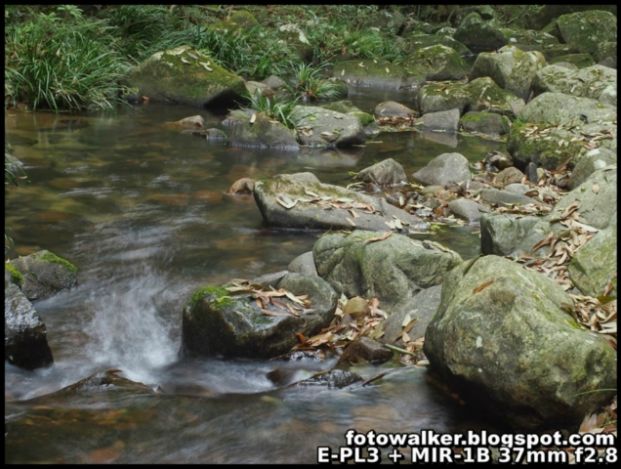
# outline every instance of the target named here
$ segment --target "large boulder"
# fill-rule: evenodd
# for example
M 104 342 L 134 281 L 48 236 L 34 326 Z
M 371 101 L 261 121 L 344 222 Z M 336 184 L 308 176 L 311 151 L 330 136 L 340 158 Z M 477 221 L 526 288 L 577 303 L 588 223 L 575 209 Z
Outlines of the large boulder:
M 373 115 L 363 111 L 352 103 L 350 100 L 338 100 L 340 101 L 329 102 L 331 103 L 321 104 L 323 108 L 342 113 L 351 115 L 358 119 L 362 126 L 366 126 L 375 122 Z
M 557 125 L 563 123 L 571 123 L 575 124 L 590 123 L 601 121 L 612 121 L 616 120 L 616 108 L 602 103 L 593 99 L 578 97 L 561 93 L 546 92 L 536 97 L 527 104 L 518 114 L 518 118 L 531 123 L 544 123 Z
M 507 39 L 494 19 L 486 19 L 476 12 L 472 12 L 466 16 L 461 22 L 454 35 L 454 39 L 464 44 L 474 52 L 497 50 L 507 42 Z
M 612 295 L 616 297 L 617 257 L 617 231 L 616 226 L 611 226 L 595 234 L 594 237 L 576 251 L 573 256 L 568 267 L 568 271 L 573 284 L 578 287 L 580 291 L 586 295 L 597 297 L 604 294 L 609 284 L 614 286 Z
M 410 35 L 406 36 L 406 50 L 410 52 L 437 45 L 441 45 L 449 47 L 457 52 L 461 56 L 467 56 L 471 54 L 471 51 L 462 43 L 454 39 L 451 32 L 439 30 L 432 34 L 419 31 L 413 31 Z
M 208 286 L 196 290 L 183 310 L 182 339 L 185 353 L 192 355 L 263 358 L 276 356 L 288 352 L 298 341 L 296 334 L 311 336 L 330 323 L 333 318 L 337 303 L 337 295 L 327 282 L 316 276 L 305 276 L 295 273 L 291 273 L 284 276 L 275 286 L 297 296 L 308 295 L 309 304 L 301 308 L 288 296 L 277 297 L 275 302 L 260 306 L 259 301 L 252 292 L 240 292 L 233 294 L 221 287 Z M 266 290 L 265 294 L 273 294 L 273 290 Z
M 434 131 L 451 132 L 453 133 L 458 131 L 460 116 L 460 110 L 456 108 L 451 110 L 426 113 L 421 117 L 417 123 L 424 129 Z
M 17 258 L 12 260 L 6 264 L 6 268 L 10 269 L 13 273 L 18 272 L 21 278 L 19 283 L 22 290 L 26 297 L 30 300 L 37 300 L 49 297 L 61 290 L 73 287 L 77 284 L 77 268 L 70 262 L 62 258 L 47 250 L 42 250 L 29 255 Z
M 591 54 L 598 60 L 605 58 L 601 56 L 600 48 L 600 44 L 608 42 L 616 43 L 617 39 L 617 17 L 612 13 L 607 11 L 597 10 L 590 10 L 562 15 L 555 21 L 563 41 L 581 52 L 586 52 Z
M 295 151 L 299 150 L 299 145 L 294 131 L 289 129 L 279 122 L 271 119 L 262 112 L 255 112 L 251 110 L 232 110 L 223 123 L 228 132 L 228 141 L 233 146 L 249 148 L 270 149 L 291 151 Z
M 223 104 L 228 104 L 242 97 L 245 92 L 244 80 L 240 77 L 224 68 L 203 52 L 194 49 L 189 46 L 180 46 L 176 48 L 156 53 L 136 67 L 129 75 L 128 79 L 130 86 L 138 88 L 141 94 L 148 96 L 155 101 L 169 102 L 202 107 L 216 107 Z
M 471 398 L 490 408 L 518 427 L 535 427 L 559 422 L 575 424 L 610 400 L 616 394 L 616 352 L 605 339 L 592 332 L 582 329 L 565 309 L 573 302 L 561 287 L 543 275 L 501 257 L 486 256 L 463 264 L 448 274 L 443 285 L 441 304 L 426 331 L 424 349 L 432 369 L 470 393 Z
M 385 199 L 369 196 L 346 188 L 322 183 L 311 173 L 297 173 L 289 175 L 278 175 L 270 179 L 254 183 L 254 197 L 264 219 L 268 224 L 285 227 L 326 229 L 331 228 L 351 230 L 355 228 L 379 231 L 391 230 L 416 231 L 427 229 L 427 225 L 418 218 L 388 203 Z
M 421 79 L 433 81 L 450 80 L 459 80 L 465 77 L 467 73 L 467 65 L 459 53 L 451 47 L 441 44 L 438 44 L 418 49 L 404 60 L 403 66 L 408 76 L 420 77 Z
M 616 152 L 605 148 L 596 148 L 587 152 L 579 158 L 571 174 L 569 183 L 569 187 L 573 189 L 581 184 L 592 174 L 597 170 L 612 164 L 616 164 L 617 160 Z
M 54 361 L 48 344 L 45 325 L 31 303 L 24 295 L 17 285 L 5 282 L 5 356 L 9 363 L 29 370 L 50 365 Z
M 487 213 L 482 215 L 480 219 L 481 235 L 481 250 L 482 254 L 494 254 L 503 256 L 529 254 L 535 244 L 543 239 L 551 230 L 551 226 L 547 221 L 534 216 L 519 216 L 511 214 L 503 214 Z
M 445 153 L 436 157 L 432 160 L 423 168 L 414 173 L 413 177 L 418 181 L 425 185 L 437 185 L 444 186 L 468 182 L 472 177 L 469 167 L 468 160 L 462 155 L 458 153 Z
M 349 297 L 360 296 L 369 298 L 377 297 L 382 304 L 395 305 L 410 300 L 419 290 L 440 284 L 446 272 L 463 261 L 458 254 L 434 242 L 414 240 L 402 235 L 379 236 L 373 232 L 357 230 L 351 233 L 326 233 L 314 244 L 313 253 L 318 274 L 330 283 L 336 291 Z M 390 310 L 385 311 L 390 314 Z
M 514 46 L 506 46 L 495 52 L 488 52 L 480 53 L 477 58 L 470 73 L 470 78 L 485 77 L 490 77 L 502 88 L 513 93 L 522 99 L 527 100 L 529 96 L 532 84 L 538 70 L 542 68 L 546 62 L 544 57 L 540 52 L 534 51 L 525 52 Z
M 364 143 L 366 136 L 360 121 L 354 116 L 315 106 L 303 106 L 299 105 L 294 107 L 290 117 L 295 126 L 299 141 L 304 145 L 316 147 L 324 147 L 328 146 L 345 147 Z
M 547 92 L 562 93 L 575 96 L 595 99 L 599 99 L 606 88 L 611 87 L 608 93 L 614 89 L 616 95 L 617 71 L 613 68 L 597 65 L 579 69 L 573 69 L 561 66 L 556 64 L 552 64 L 542 68 L 538 71 L 533 85 L 536 92 Z
M 490 77 L 480 77 L 466 84 L 459 82 L 428 83 L 422 86 L 418 94 L 419 107 L 422 113 L 442 111 L 458 108 L 462 114 L 465 111 L 489 111 L 513 117 L 524 107 L 524 100 L 500 88 Z

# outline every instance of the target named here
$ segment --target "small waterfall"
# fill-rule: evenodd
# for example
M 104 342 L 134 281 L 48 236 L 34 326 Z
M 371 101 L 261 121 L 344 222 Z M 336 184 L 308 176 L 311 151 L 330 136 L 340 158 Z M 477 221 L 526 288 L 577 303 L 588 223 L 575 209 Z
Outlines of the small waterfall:
M 178 345 L 171 335 L 174 325 L 170 319 L 162 318 L 162 310 L 158 306 L 167 302 L 168 282 L 164 275 L 156 271 L 151 267 L 143 265 L 133 267 L 130 272 L 124 271 L 123 279 L 115 278 L 110 285 L 101 284 L 92 291 L 90 295 L 88 308 L 93 314 L 91 322 L 86 329 L 92 340 L 87 347 L 87 355 L 97 364 L 121 369 L 130 379 L 147 383 L 154 383 L 157 370 L 177 360 Z

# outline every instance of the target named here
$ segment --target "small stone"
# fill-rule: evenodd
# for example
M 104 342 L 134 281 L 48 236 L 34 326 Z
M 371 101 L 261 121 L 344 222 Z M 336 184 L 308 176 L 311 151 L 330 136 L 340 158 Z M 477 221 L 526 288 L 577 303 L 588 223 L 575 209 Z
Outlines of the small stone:
M 346 367 L 353 364 L 359 364 L 367 362 L 374 364 L 379 364 L 389 360 L 392 356 L 392 352 L 378 342 L 367 337 L 362 337 L 349 344 L 346 348 L 338 361 L 336 366 L 337 368 Z

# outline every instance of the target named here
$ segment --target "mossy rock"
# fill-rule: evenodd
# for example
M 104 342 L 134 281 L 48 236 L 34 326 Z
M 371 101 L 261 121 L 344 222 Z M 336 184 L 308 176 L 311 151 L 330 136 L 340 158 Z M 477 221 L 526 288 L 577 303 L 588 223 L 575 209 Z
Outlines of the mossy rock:
M 406 38 L 407 44 L 407 51 L 411 53 L 424 48 L 437 45 L 441 45 L 449 47 L 456 51 L 461 57 L 471 55 L 472 53 L 468 47 L 462 43 L 456 40 L 450 35 L 437 32 L 434 34 L 429 34 L 417 31 L 412 33 Z
M 545 55 L 546 51 L 552 48 L 558 47 L 560 45 L 557 37 L 545 31 L 523 29 L 501 28 L 501 30 L 507 39 L 507 45 L 516 47 L 525 52 L 530 51 L 539 51 Z
M 17 271 L 21 276 L 21 282 L 20 287 L 29 300 L 36 300 L 46 298 L 59 291 L 64 289 L 74 287 L 77 283 L 77 267 L 67 260 L 47 250 L 42 250 L 34 253 L 28 256 L 16 258 L 10 261 L 11 268 Z
M 573 283 L 583 294 L 595 297 L 602 296 L 610 284 L 614 286 L 611 296 L 617 297 L 616 279 L 617 275 L 617 233 L 616 226 L 611 226 L 606 229 L 595 234 L 593 238 L 575 252 L 568 267 L 568 272 Z
M 341 100 L 330 103 L 324 104 L 320 107 L 334 111 L 350 115 L 354 117 L 359 121 L 362 126 L 366 126 L 370 124 L 375 122 L 374 116 L 370 114 L 363 111 L 357 107 L 349 100 Z
M 350 86 L 364 88 L 391 89 L 399 89 L 406 81 L 402 69 L 390 62 L 384 60 L 362 59 L 349 60 L 337 61 L 333 67 L 333 76 L 344 81 Z
M 445 111 L 457 108 L 462 114 L 470 102 L 470 95 L 466 84 L 459 82 L 444 82 L 440 83 L 428 83 L 421 87 L 418 93 L 418 103 L 421 114 L 433 112 Z
M 556 424 L 577 426 L 585 416 L 595 412 L 615 395 L 617 379 L 616 352 L 603 337 L 580 327 L 566 309 L 573 302 L 560 286 L 544 275 L 527 269 L 515 262 L 496 256 L 485 256 L 463 264 L 452 270 L 445 278 L 440 305 L 425 334 L 424 351 L 430 362 L 430 368 L 459 389 L 465 399 L 473 402 L 500 416 L 516 428 L 550 427 Z
M 578 69 L 572 69 L 558 65 L 550 65 L 538 71 L 534 84 L 534 89 L 537 93 L 550 92 L 562 93 L 580 97 L 585 97 L 594 99 L 598 99 L 602 93 L 608 86 L 612 86 L 616 88 L 617 78 L 617 71 L 611 68 L 599 65 L 594 65 L 589 67 Z
M 491 77 L 496 83 L 500 87 L 508 91 L 525 100 L 528 99 L 533 81 L 537 73 L 546 63 L 544 56 L 539 51 L 532 51 L 526 52 L 514 46 L 505 46 L 497 52 L 485 52 L 479 54 L 473 66 L 470 74 L 470 78 L 485 77 Z
M 483 19 L 478 12 L 472 12 L 465 17 L 461 22 L 455 33 L 454 38 L 464 44 L 473 51 L 476 52 L 496 50 L 506 44 L 507 39 L 494 19 Z
M 488 135 L 497 136 L 505 135 L 509 132 L 511 124 L 510 120 L 505 116 L 499 114 L 488 112 L 480 112 L 472 111 L 465 114 L 460 120 L 460 124 L 463 130 L 470 132 L 476 132 Z
M 298 140 L 304 145 L 315 147 L 324 147 L 328 146 L 345 147 L 364 143 L 366 139 L 362 126 L 358 118 L 350 114 L 345 114 L 327 109 L 325 107 L 311 106 L 304 106 L 298 105 L 293 108 L 290 117 L 292 121 L 295 125 L 298 136 Z
M 563 63 L 567 63 L 575 65 L 578 68 L 588 67 L 595 64 L 593 57 L 587 53 L 575 53 L 573 54 L 557 55 L 549 61 L 550 64 Z
M 330 323 L 333 318 L 337 303 L 337 295 L 327 282 L 316 276 L 308 276 L 292 273 L 284 276 L 278 283 L 277 287 L 285 289 L 295 295 L 308 295 L 310 305 L 293 315 L 289 308 L 293 309 L 297 305 L 287 297 L 278 297 L 278 303 L 267 305 L 265 310 L 259 307 L 255 298 L 249 293 L 230 293 L 223 287 L 210 285 L 200 288 L 194 292 L 183 310 L 182 337 L 184 353 L 191 355 L 260 358 L 272 357 L 288 352 L 298 341 L 296 334 L 311 336 Z
M 425 231 L 429 226 L 418 218 L 390 204 L 383 198 L 372 197 L 343 187 L 321 183 L 313 173 L 280 174 L 266 180 L 256 182 L 254 188 L 254 197 L 266 223 L 271 225 L 296 228 L 343 229 L 350 230 L 355 228 L 378 231 L 397 230 L 410 231 Z M 402 227 L 394 226 L 395 220 L 400 220 Z M 356 216 L 352 215 L 351 210 L 355 212 Z
M 556 125 L 563 124 L 567 124 L 578 125 L 616 120 L 616 108 L 592 99 L 553 92 L 546 92 L 539 95 L 533 99 L 518 113 L 517 117 L 526 122 Z
M 9 273 L 10 278 L 11 282 L 21 287 L 24 281 L 24 278 L 21 272 L 8 260 L 5 264 L 5 271 Z
M 594 56 L 597 61 L 606 58 L 600 56 L 600 44 L 607 42 L 616 43 L 617 39 L 617 17 L 612 13 L 607 11 L 597 10 L 586 11 L 566 14 L 559 17 L 556 21 L 559 31 L 564 41 L 581 52 L 587 52 Z
M 216 107 L 228 105 L 241 98 L 245 92 L 245 87 L 243 79 L 234 73 L 227 70 L 202 51 L 195 50 L 188 46 L 180 46 L 176 48 L 156 53 L 132 70 L 128 78 L 130 85 L 139 89 L 141 94 L 149 96 L 152 100 L 182 104 L 200 107 Z
M 263 113 L 250 110 L 232 110 L 225 120 L 224 123 L 228 133 L 228 140 L 230 145 L 238 147 L 247 148 L 270 149 L 288 151 L 299 151 L 299 145 L 296 139 L 296 135 L 294 131 L 286 127 L 281 123 L 270 118 Z
M 463 59 L 453 48 L 440 44 L 430 46 L 418 49 L 404 61 L 403 66 L 408 76 L 421 77 L 427 80 L 435 81 L 450 80 L 459 80 L 466 76 L 467 70 L 467 65 Z

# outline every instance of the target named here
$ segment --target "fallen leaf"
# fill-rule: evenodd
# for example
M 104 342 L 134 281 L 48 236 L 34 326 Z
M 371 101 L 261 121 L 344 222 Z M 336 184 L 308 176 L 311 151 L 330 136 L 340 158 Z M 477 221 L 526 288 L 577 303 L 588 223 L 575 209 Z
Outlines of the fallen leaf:
M 473 289 L 473 293 L 478 294 L 476 293 L 480 293 L 483 290 L 489 286 L 494 283 L 495 280 L 493 279 L 490 280 L 485 282 L 481 284 Z

